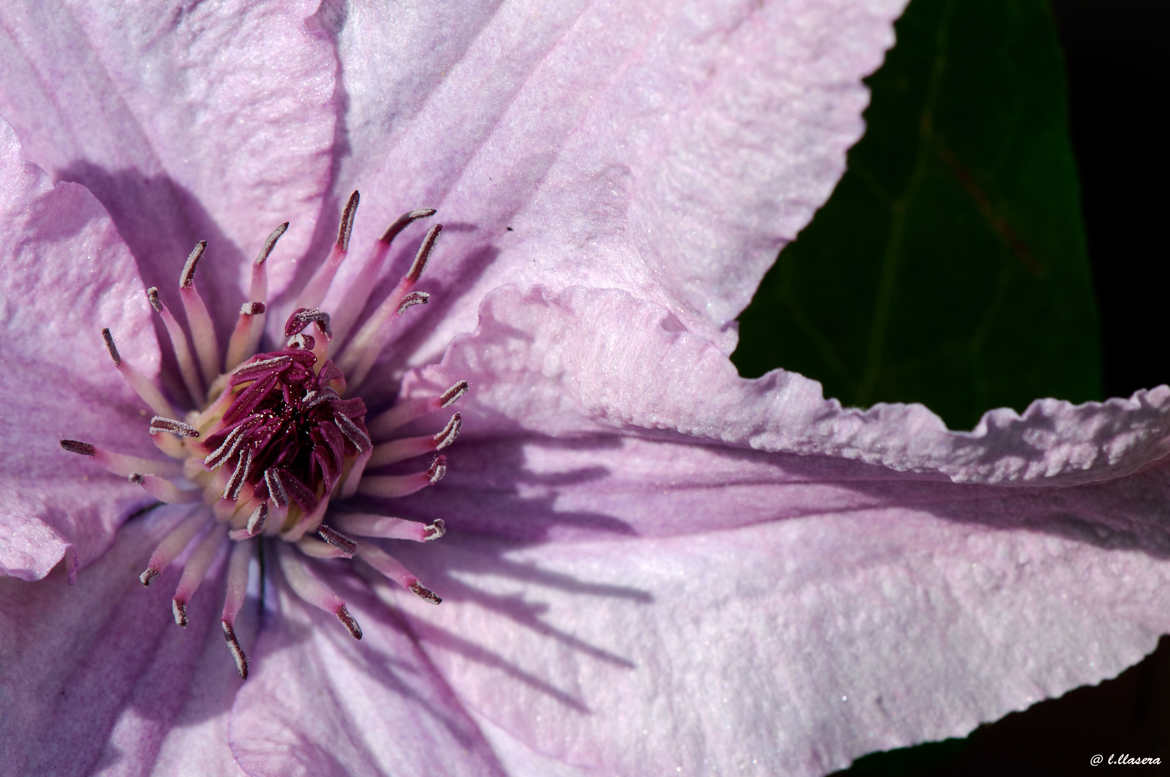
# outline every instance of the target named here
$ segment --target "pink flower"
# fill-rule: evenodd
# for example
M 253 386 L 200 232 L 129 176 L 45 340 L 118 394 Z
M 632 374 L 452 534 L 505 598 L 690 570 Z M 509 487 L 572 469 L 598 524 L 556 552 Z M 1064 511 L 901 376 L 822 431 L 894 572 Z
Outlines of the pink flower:
M 480 6 L 277 3 L 109 11 L 107 4 L 50 13 L 34 2 L 0 10 L 0 116 L 0 298 L 5 326 L 0 475 L 0 606 L 0 762 L 22 774 L 821 774 L 869 751 L 955 734 L 1049 695 L 1112 675 L 1141 657 L 1169 627 L 1165 457 L 1170 388 L 1080 407 L 1041 399 L 1023 415 L 993 410 L 972 433 L 951 433 L 922 406 L 880 405 L 863 413 L 823 399 L 819 384 L 789 372 L 741 381 L 729 362 L 735 318 L 776 253 L 827 196 L 861 127 L 862 76 L 879 65 L 899 2 L 833 3 L 548 4 Z M 391 431 L 383 413 L 436 408 L 465 379 L 464 429 L 443 482 L 412 494 L 376 462 L 349 493 L 361 459 L 436 448 L 454 434 L 445 414 L 420 416 L 413 432 Z M 416 289 L 396 287 L 426 240 L 419 226 L 399 236 L 371 282 L 361 259 L 401 212 L 435 206 L 446 225 Z M 386 299 L 394 325 L 387 348 L 335 353 L 346 387 L 323 368 L 328 335 L 359 331 Z M 250 261 L 274 226 L 293 222 L 268 260 L 261 358 L 246 362 L 258 314 Z M 336 239 L 337 212 L 353 186 L 363 192 L 347 258 L 330 284 L 317 274 Z M 160 460 L 149 431 L 189 469 L 129 483 L 97 466 L 149 475 L 106 451 Z M 443 518 L 449 533 L 436 543 L 363 539 L 413 526 L 342 517 L 358 511 L 412 520 L 418 540 Z M 143 293 L 154 286 L 160 308 L 185 306 L 194 344 L 185 358 Z M 341 532 L 295 545 L 266 521 L 283 510 Z M 168 565 L 150 557 L 186 521 L 210 539 Z M 195 278 L 210 324 L 178 280 L 197 240 L 208 241 Z M 242 682 L 222 644 L 223 604 L 251 670 Z M 265 552 L 244 594 L 241 567 L 263 531 Z M 277 496 L 295 477 L 314 492 L 298 509 Z M 98 333 L 109 327 L 121 366 L 146 397 L 131 392 Z M 196 506 L 146 507 L 196 485 Z M 252 467 L 288 451 L 274 484 Z M 439 607 L 407 590 L 415 576 L 444 598 Z M 220 398 L 207 385 L 240 363 Z M 396 314 L 423 287 L 430 304 Z M 403 471 L 436 477 L 427 457 Z M 157 566 L 160 575 L 144 590 L 136 576 Z

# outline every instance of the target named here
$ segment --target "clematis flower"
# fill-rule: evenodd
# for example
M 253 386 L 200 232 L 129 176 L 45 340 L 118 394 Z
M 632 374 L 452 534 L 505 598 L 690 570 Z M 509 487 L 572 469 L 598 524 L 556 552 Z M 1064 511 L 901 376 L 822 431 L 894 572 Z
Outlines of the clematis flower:
M 993 410 L 971 433 L 953 433 L 921 405 L 843 409 L 811 380 L 782 370 L 747 382 L 730 365 L 735 318 L 773 257 L 828 194 L 861 127 L 862 77 L 880 63 L 899 3 L 684 3 L 663 11 L 635 4 L 223 4 L 145 11 L 78 5 L 54 14 L 31 2 L 0 10 L 0 113 L 13 127 L 0 130 L 0 298 L 4 313 L 0 549 L 0 761 L 19 774 L 818 774 L 864 752 L 955 734 L 1044 697 L 1118 673 L 1170 629 L 1166 518 L 1170 388 L 1082 406 L 1042 399 L 1022 414 Z M 413 494 L 360 486 L 378 473 L 363 436 L 420 452 L 449 438 L 429 414 L 391 432 L 385 415 L 435 409 L 466 379 L 473 388 L 458 404 L 465 425 L 444 480 Z M 433 206 L 447 227 L 436 243 L 412 230 L 380 242 L 400 214 Z M 232 445 L 247 436 L 254 464 L 270 453 L 285 493 L 294 475 L 311 493 L 295 506 Z M 380 318 L 391 313 L 384 346 L 346 357 L 346 338 Z M 413 290 L 397 286 L 427 254 L 428 304 L 397 313 Z M 150 557 L 182 526 L 204 535 L 167 565 Z M 243 425 L 253 415 L 284 413 L 278 386 L 298 435 Z M 172 479 L 112 454 L 184 463 Z M 439 518 L 449 531 L 434 544 L 390 538 L 411 525 L 418 540 Z M 225 635 L 248 655 L 246 681 L 223 648 Z M 379 573 L 379 553 L 393 555 L 401 586 Z M 257 251 L 265 256 L 266 294 L 252 281 Z M 363 191 L 360 218 L 343 205 L 352 186 Z M 406 589 L 423 579 L 442 605 Z M 275 248 L 264 236 L 291 221 Z M 239 609 L 226 632 L 224 601 Z

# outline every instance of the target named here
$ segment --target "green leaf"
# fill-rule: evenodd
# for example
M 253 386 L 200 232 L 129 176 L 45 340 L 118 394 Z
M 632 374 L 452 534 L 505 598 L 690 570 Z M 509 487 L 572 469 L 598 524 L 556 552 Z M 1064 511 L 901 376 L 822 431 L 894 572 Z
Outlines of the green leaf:
M 924 402 L 955 428 L 970 428 L 985 410 L 1002 405 L 1022 409 L 1035 397 L 1054 396 L 1076 401 L 1101 398 L 1098 324 L 1081 220 L 1077 179 L 1067 128 L 1063 63 L 1049 9 L 1039 0 L 914 0 L 896 26 L 897 43 L 881 69 L 867 80 L 872 92 L 865 137 L 849 152 L 845 177 L 810 225 L 784 250 L 741 319 L 741 343 L 733 358 L 743 376 L 756 376 L 778 366 L 822 380 L 827 395 L 860 407 L 880 401 Z

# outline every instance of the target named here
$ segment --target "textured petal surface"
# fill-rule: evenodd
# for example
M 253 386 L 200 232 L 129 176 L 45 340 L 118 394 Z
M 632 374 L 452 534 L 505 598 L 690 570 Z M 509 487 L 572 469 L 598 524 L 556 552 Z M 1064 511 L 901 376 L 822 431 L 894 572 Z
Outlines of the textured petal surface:
M 1006 408 L 988 412 L 972 432 L 949 432 L 939 418 L 922 405 L 879 404 L 868 410 L 844 408 L 835 400 L 825 400 L 818 382 L 779 369 L 757 380 L 742 380 L 718 347 L 688 331 L 671 312 L 616 291 L 571 290 L 560 295 L 537 289 L 523 293 L 513 289 L 494 294 L 483 307 L 478 334 L 456 340 L 438 368 L 428 368 L 406 381 L 407 392 L 433 392 L 457 377 L 471 379 L 477 387 L 467 400 L 484 418 L 469 426 L 469 434 L 509 434 L 520 428 L 546 435 L 579 435 L 612 428 L 644 435 L 729 443 L 761 450 L 834 456 L 967 482 L 1020 483 L 1038 480 L 1066 484 L 1116 478 L 1164 457 L 1170 445 L 1170 388 L 1163 386 L 1123 399 L 1079 405 L 1048 399 L 1035 401 L 1021 416 Z
M 304 19 L 316 9 L 315 2 L 168 3 L 144 5 L 72 2 L 48 5 L 31 0 L 4 4 L 0 16 L 0 114 L 16 127 L 33 160 L 60 178 L 82 182 L 103 202 L 132 250 L 149 285 L 174 288 L 186 254 L 199 239 L 209 240 L 210 248 L 199 278 L 225 326 L 240 303 L 236 282 L 269 231 L 284 220 L 304 221 L 281 245 L 282 256 L 296 257 L 308 244 L 313 218 L 324 203 L 334 224 L 334 204 L 321 202 L 330 182 L 336 112 L 333 103 L 337 64 L 332 45 Z
M 231 718 L 231 748 L 239 763 L 251 777 L 375 777 L 386 774 L 490 777 L 502 773 L 490 747 L 417 645 L 393 606 L 412 595 L 378 582 L 373 587 L 344 573 L 329 580 L 363 628 L 363 640 L 354 640 L 334 616 L 312 608 L 279 584 L 277 611 L 267 613 L 255 650 L 255 671 L 238 694 Z
M 151 501 L 144 493 L 77 456 L 63 452 L 57 442 L 63 438 L 81 439 L 130 452 L 149 453 L 142 405 L 114 368 L 100 336 L 101 326 L 111 327 L 124 357 L 147 375 L 158 370 L 158 351 L 139 279 L 128 251 L 102 206 L 81 186 L 70 183 L 52 185 L 46 173 L 24 161 L 13 131 L 0 121 L 0 271 L 0 361 L 0 392 L 5 398 L 0 430 L 6 453 L 0 457 L 0 573 L 31 579 L 43 576 L 69 551 L 71 567 L 89 562 L 109 544 L 114 531 L 128 513 Z
M 844 765 L 861 753 L 954 735 L 1048 696 L 1114 675 L 1152 649 L 1170 625 L 1170 525 L 1166 518 L 1170 472 L 1159 460 L 1164 389 L 1101 405 L 1035 404 L 1022 419 L 998 410 L 970 434 L 949 433 L 923 408 L 884 406 L 862 414 L 821 399 L 818 384 L 779 372 L 755 382 L 739 380 L 714 345 L 686 332 L 670 314 L 621 293 L 575 290 L 562 294 L 502 294 L 487 302 L 478 333 L 455 345 L 429 377 L 440 385 L 458 375 L 474 382 L 465 411 L 491 427 L 481 440 L 473 429 L 450 455 L 452 471 L 442 485 L 410 500 L 411 514 L 446 517 L 450 531 L 440 546 L 403 548 L 399 555 L 446 600 L 439 609 L 407 605 L 423 645 L 471 711 L 529 749 L 509 758 L 547 758 L 609 774 L 641 774 L 676 765 L 685 773 L 818 774 Z M 621 321 L 611 338 L 585 336 L 586 322 Z M 1048 452 L 1034 460 L 1020 455 L 1030 437 L 1043 433 Z
M 61 777 L 203 774 L 238 775 L 226 743 L 226 710 L 238 681 L 217 635 L 219 586 L 209 585 L 190 602 L 190 627 L 181 630 L 171 621 L 169 599 L 178 575 L 171 569 L 145 590 L 135 577 L 153 545 L 181 513 L 171 508 L 161 508 L 123 528 L 113 549 L 81 574 L 79 583 L 70 586 L 62 569 L 36 584 L 10 579 L 0 580 L 0 705 L 6 712 L 0 719 L 0 773 L 7 775 L 53 775 Z
M 413 336 L 423 355 L 437 354 L 453 332 L 470 329 L 480 296 L 505 281 L 621 287 L 672 307 L 689 325 L 714 336 L 746 305 L 762 274 L 827 196 L 843 170 L 845 149 L 860 137 L 867 94 L 859 79 L 876 68 L 893 40 L 892 21 L 902 7 L 900 0 L 683 3 L 662 4 L 565 2 L 554 4 L 511 0 L 477 5 L 353 3 L 330 19 L 339 28 L 350 156 L 343 162 L 341 180 L 360 185 L 376 217 L 370 231 L 410 207 L 436 207 L 449 226 L 428 285 L 444 290 L 440 304 L 452 309 L 441 317 L 434 309 Z M 729 353 L 734 336 L 725 330 L 717 342 Z
M 442 553 L 407 553 L 407 562 L 448 599 L 438 608 L 410 605 L 424 647 L 466 705 L 539 754 L 603 774 L 823 774 L 866 752 L 963 734 L 981 722 L 1116 673 L 1151 650 L 1168 627 L 1170 567 L 1162 557 L 1024 529 L 998 529 L 942 518 L 934 508 L 907 508 L 895 503 L 877 509 L 818 513 L 741 528 L 669 538 L 547 544 L 521 551 L 510 543 L 458 537 L 454 526 Z

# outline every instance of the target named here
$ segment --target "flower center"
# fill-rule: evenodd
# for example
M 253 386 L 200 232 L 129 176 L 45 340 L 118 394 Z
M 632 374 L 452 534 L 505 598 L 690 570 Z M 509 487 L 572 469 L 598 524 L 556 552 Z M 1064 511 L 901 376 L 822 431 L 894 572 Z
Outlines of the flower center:
M 200 436 L 185 442 L 192 453 L 185 466 L 186 475 L 209 491 L 218 491 L 226 501 L 236 503 L 227 519 L 250 537 L 258 533 L 269 509 L 286 514 L 280 530 L 299 534 L 318 529 L 331 497 L 340 490 L 346 497 L 354 491 L 373 446 L 365 425 L 366 406 L 360 398 L 342 398 L 346 382 L 340 369 L 324 355 L 330 334 L 328 315 L 318 310 L 299 308 L 285 325 L 286 349 L 255 355 L 219 380 L 226 383 L 219 398 L 192 421 Z M 316 336 L 305 331 L 314 324 Z
M 250 301 L 243 305 L 223 358 L 209 311 L 196 289 L 193 276 L 206 244 L 198 243 L 180 273 L 179 294 L 188 321 L 185 329 L 163 303 L 156 287 L 146 294 L 167 331 L 179 371 L 174 382 L 185 387 L 192 410 L 182 414 L 160 386 L 122 359 L 109 329 L 101 331 L 111 358 L 129 385 L 155 413 L 148 426 L 152 441 L 169 459 L 146 459 L 117 453 L 87 442 L 61 440 L 64 450 L 94 458 L 98 464 L 140 486 L 163 503 L 192 506 L 156 547 L 139 578 L 144 586 L 174 563 L 183 569 L 172 600 L 174 621 L 187 626 L 187 604 L 218 561 L 228 577 L 221 626 L 240 675 L 247 678 L 247 661 L 233 626 L 246 597 L 252 550 L 267 538 L 283 540 L 272 545 L 278 574 L 304 601 L 334 614 L 355 638 L 363 636 L 359 625 L 325 578 L 335 572 L 330 560 L 351 559 L 437 605 L 441 600 L 381 546 L 384 540 L 431 541 L 445 533 L 443 520 L 419 521 L 347 509 L 348 498 L 358 493 L 373 503 L 401 498 L 438 482 L 446 471 L 446 457 L 436 454 L 456 440 L 462 424 L 457 412 L 438 433 L 404 437 L 400 430 L 459 399 L 468 387 L 462 380 L 437 396 L 404 398 L 367 420 L 367 404 L 358 396 L 346 396 L 347 387 L 360 387 L 391 337 L 395 318 L 430 297 L 415 289 L 441 227 L 428 230 L 406 275 L 365 321 L 358 320 L 395 236 L 416 220 L 433 215 L 432 209 L 408 211 L 388 228 L 347 284 L 336 284 L 336 271 L 347 255 L 358 198 L 356 191 L 345 206 L 335 247 L 297 297 L 298 304 L 280 332 L 283 348 L 257 353 L 267 310 L 266 260 L 288 225 L 282 225 L 268 237 L 253 267 Z M 377 472 L 423 454 L 433 456 L 428 467 L 403 474 Z M 329 294 L 345 302 L 332 317 L 319 307 Z

